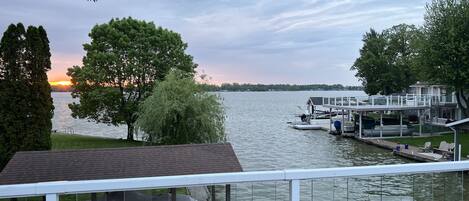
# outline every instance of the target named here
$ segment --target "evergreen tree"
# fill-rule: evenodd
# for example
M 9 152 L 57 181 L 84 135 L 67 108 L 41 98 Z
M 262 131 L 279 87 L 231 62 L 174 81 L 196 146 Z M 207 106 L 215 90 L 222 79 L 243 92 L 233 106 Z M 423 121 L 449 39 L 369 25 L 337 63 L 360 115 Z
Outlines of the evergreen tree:
M 42 26 L 36 27 L 31 26 L 27 28 L 26 38 L 27 56 L 26 58 L 28 62 L 27 67 L 28 73 L 30 74 L 29 78 L 31 108 L 31 122 L 29 127 L 32 131 L 31 136 L 28 136 L 29 142 L 32 143 L 30 147 L 36 150 L 50 149 L 51 145 L 50 134 L 52 128 L 52 124 L 51 120 L 53 116 L 53 104 L 51 96 L 51 88 L 49 84 L 46 72 L 51 69 L 50 52 L 49 43 L 46 32 Z
M 29 26 L 27 32 L 21 23 L 14 25 L 10 25 L 5 32 L 0 42 L 0 141 L 0 169 L 3 168 L 16 151 L 39 150 L 50 149 L 51 144 L 50 139 L 51 121 L 53 108 L 50 87 L 47 81 L 46 71 L 50 69 L 50 55 L 48 41 L 45 30 L 41 27 L 38 28 Z

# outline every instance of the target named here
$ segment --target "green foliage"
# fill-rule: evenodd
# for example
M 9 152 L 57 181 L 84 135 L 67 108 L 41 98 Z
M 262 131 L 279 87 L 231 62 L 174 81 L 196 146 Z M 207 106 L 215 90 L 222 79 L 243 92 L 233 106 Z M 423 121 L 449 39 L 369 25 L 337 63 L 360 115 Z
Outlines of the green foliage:
M 429 81 L 434 83 L 447 85 L 453 89 L 456 93 L 458 103 L 466 117 L 469 115 L 467 104 L 468 100 L 465 95 L 465 89 L 469 89 L 469 59 L 468 55 L 469 51 L 469 0 L 434 0 L 432 3 L 427 5 L 427 11 L 425 17 L 424 31 L 425 37 L 421 58 L 423 76 Z
M 178 69 L 192 74 L 197 65 L 192 62 L 192 56 L 185 54 L 187 44 L 183 42 L 180 35 L 169 30 L 158 27 L 151 23 L 130 18 L 114 19 L 108 23 L 94 26 L 90 34 L 91 42 L 83 45 L 87 55 L 83 59 L 83 66 L 76 66 L 69 68 L 67 73 L 71 78 L 73 90 L 72 97 L 81 99 L 79 103 L 74 103 L 69 105 L 72 111 L 72 116 L 76 118 L 84 118 L 98 122 L 115 125 L 126 124 L 128 128 L 128 140 L 133 140 L 134 124 L 138 117 L 138 106 L 151 92 L 154 82 L 163 78 L 171 68 Z
M 41 26 L 37 27 L 29 26 L 27 31 L 20 22 L 18 25 L 10 25 L 4 33 L 0 43 L 0 150 L 0 169 L 4 166 L 15 152 L 19 151 L 38 150 L 45 150 L 50 149 L 51 145 L 50 134 L 52 125 L 51 120 L 53 113 L 53 107 L 51 95 L 51 89 L 47 80 L 46 72 L 51 68 L 49 43 L 46 32 Z
M 165 80 L 157 83 L 152 94 L 142 105 L 140 109 L 141 112 L 137 123 L 140 129 L 145 132 L 148 141 L 160 144 L 178 144 L 201 143 L 214 143 L 224 141 L 224 111 L 219 99 L 216 95 L 206 93 L 201 89 L 200 85 L 196 84 L 193 78 L 180 71 L 173 71 L 166 76 Z
M 365 92 L 370 95 L 379 94 L 387 95 L 402 92 L 407 89 L 410 85 L 415 83 L 417 78 L 415 74 L 415 58 L 418 54 L 418 49 L 421 36 L 421 32 L 413 25 L 400 24 L 384 30 L 381 34 L 372 29 L 364 35 L 363 40 L 364 44 L 360 51 L 360 57 L 357 58 L 351 69 L 357 71 L 356 75 L 363 84 Z

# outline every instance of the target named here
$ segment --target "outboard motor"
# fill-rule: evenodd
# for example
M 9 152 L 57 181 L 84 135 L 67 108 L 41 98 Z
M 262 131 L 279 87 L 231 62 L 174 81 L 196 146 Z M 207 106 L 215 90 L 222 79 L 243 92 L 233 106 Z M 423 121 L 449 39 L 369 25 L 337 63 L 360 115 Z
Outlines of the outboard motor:
M 336 130 L 336 133 L 339 134 L 341 133 L 341 126 L 342 122 L 338 120 L 334 121 L 334 126 Z

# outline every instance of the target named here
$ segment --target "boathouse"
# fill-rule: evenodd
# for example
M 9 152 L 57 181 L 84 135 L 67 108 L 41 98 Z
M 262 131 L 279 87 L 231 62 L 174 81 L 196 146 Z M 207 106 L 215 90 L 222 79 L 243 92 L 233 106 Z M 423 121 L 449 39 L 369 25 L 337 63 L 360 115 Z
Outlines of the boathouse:
M 333 131 L 332 125 L 334 121 L 340 121 L 342 126 L 340 130 L 342 135 L 350 135 L 346 131 L 352 131 L 358 138 L 369 137 L 377 137 L 381 138 L 394 136 L 413 135 L 413 131 L 409 129 L 407 125 L 411 122 L 419 124 L 415 127 L 419 136 L 422 134 L 424 124 L 436 127 L 444 128 L 445 124 L 451 118 L 441 118 L 440 114 L 441 108 L 450 107 L 455 107 L 455 100 L 444 96 L 405 94 L 407 95 L 385 96 L 376 95 L 372 96 L 338 97 L 311 97 L 308 102 L 310 110 L 316 112 L 316 107 L 320 106 L 328 111 L 330 121 L 328 130 Z M 391 119 L 387 119 L 387 124 L 384 124 L 383 114 L 397 114 L 397 120 Z M 378 123 L 373 119 L 366 119 L 367 114 L 373 114 L 378 121 Z M 333 114 L 340 114 L 341 119 L 332 120 Z M 407 123 L 402 119 L 405 115 L 407 118 Z
M 17 152 L 9 162 L 0 174 L 0 185 L 23 184 L 34 184 L 44 182 L 56 182 L 71 181 L 94 180 L 116 180 L 129 178 L 160 177 L 214 173 L 242 172 L 242 168 L 230 143 L 222 144 L 198 144 L 163 146 L 151 146 L 124 148 L 91 149 L 50 151 L 35 151 Z M 109 186 L 108 193 L 104 196 L 112 196 L 114 200 L 123 200 L 133 193 L 134 197 L 126 199 L 139 200 L 135 197 L 143 197 L 135 192 L 131 192 L 126 195 L 122 192 L 116 192 L 119 186 Z M 171 188 L 165 199 L 182 200 L 176 193 L 176 189 Z M 230 184 L 225 186 L 226 200 L 230 200 Z M 215 191 L 212 187 L 210 192 L 205 188 L 210 195 L 215 197 Z M 97 200 L 96 194 L 91 194 L 91 200 Z

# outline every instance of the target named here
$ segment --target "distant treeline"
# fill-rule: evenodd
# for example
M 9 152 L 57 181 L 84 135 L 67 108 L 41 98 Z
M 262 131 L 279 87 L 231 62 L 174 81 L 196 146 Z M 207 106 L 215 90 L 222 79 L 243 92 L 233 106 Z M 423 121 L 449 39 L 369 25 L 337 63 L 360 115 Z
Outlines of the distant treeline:
M 72 91 L 72 87 L 70 86 L 58 85 L 54 85 L 52 86 L 51 84 L 51 91 L 54 92 L 70 92 Z
M 203 88 L 208 91 L 302 91 L 325 90 L 363 90 L 363 86 L 344 86 L 340 84 L 335 84 L 331 85 L 323 84 L 300 85 L 282 84 L 241 84 L 235 83 L 231 84 L 225 83 L 219 86 L 217 85 L 202 84 Z
M 335 84 L 331 85 L 323 84 L 300 85 L 282 84 L 241 84 L 235 83 L 231 84 L 229 83 L 225 83 L 220 86 L 208 84 L 201 84 L 201 85 L 205 91 L 315 91 L 324 90 L 326 91 L 331 90 L 335 90 L 339 91 L 344 90 L 363 90 L 363 86 L 344 86 L 340 84 Z M 72 88 L 69 86 L 64 86 L 60 85 L 58 86 L 51 86 L 53 92 L 71 92 Z

